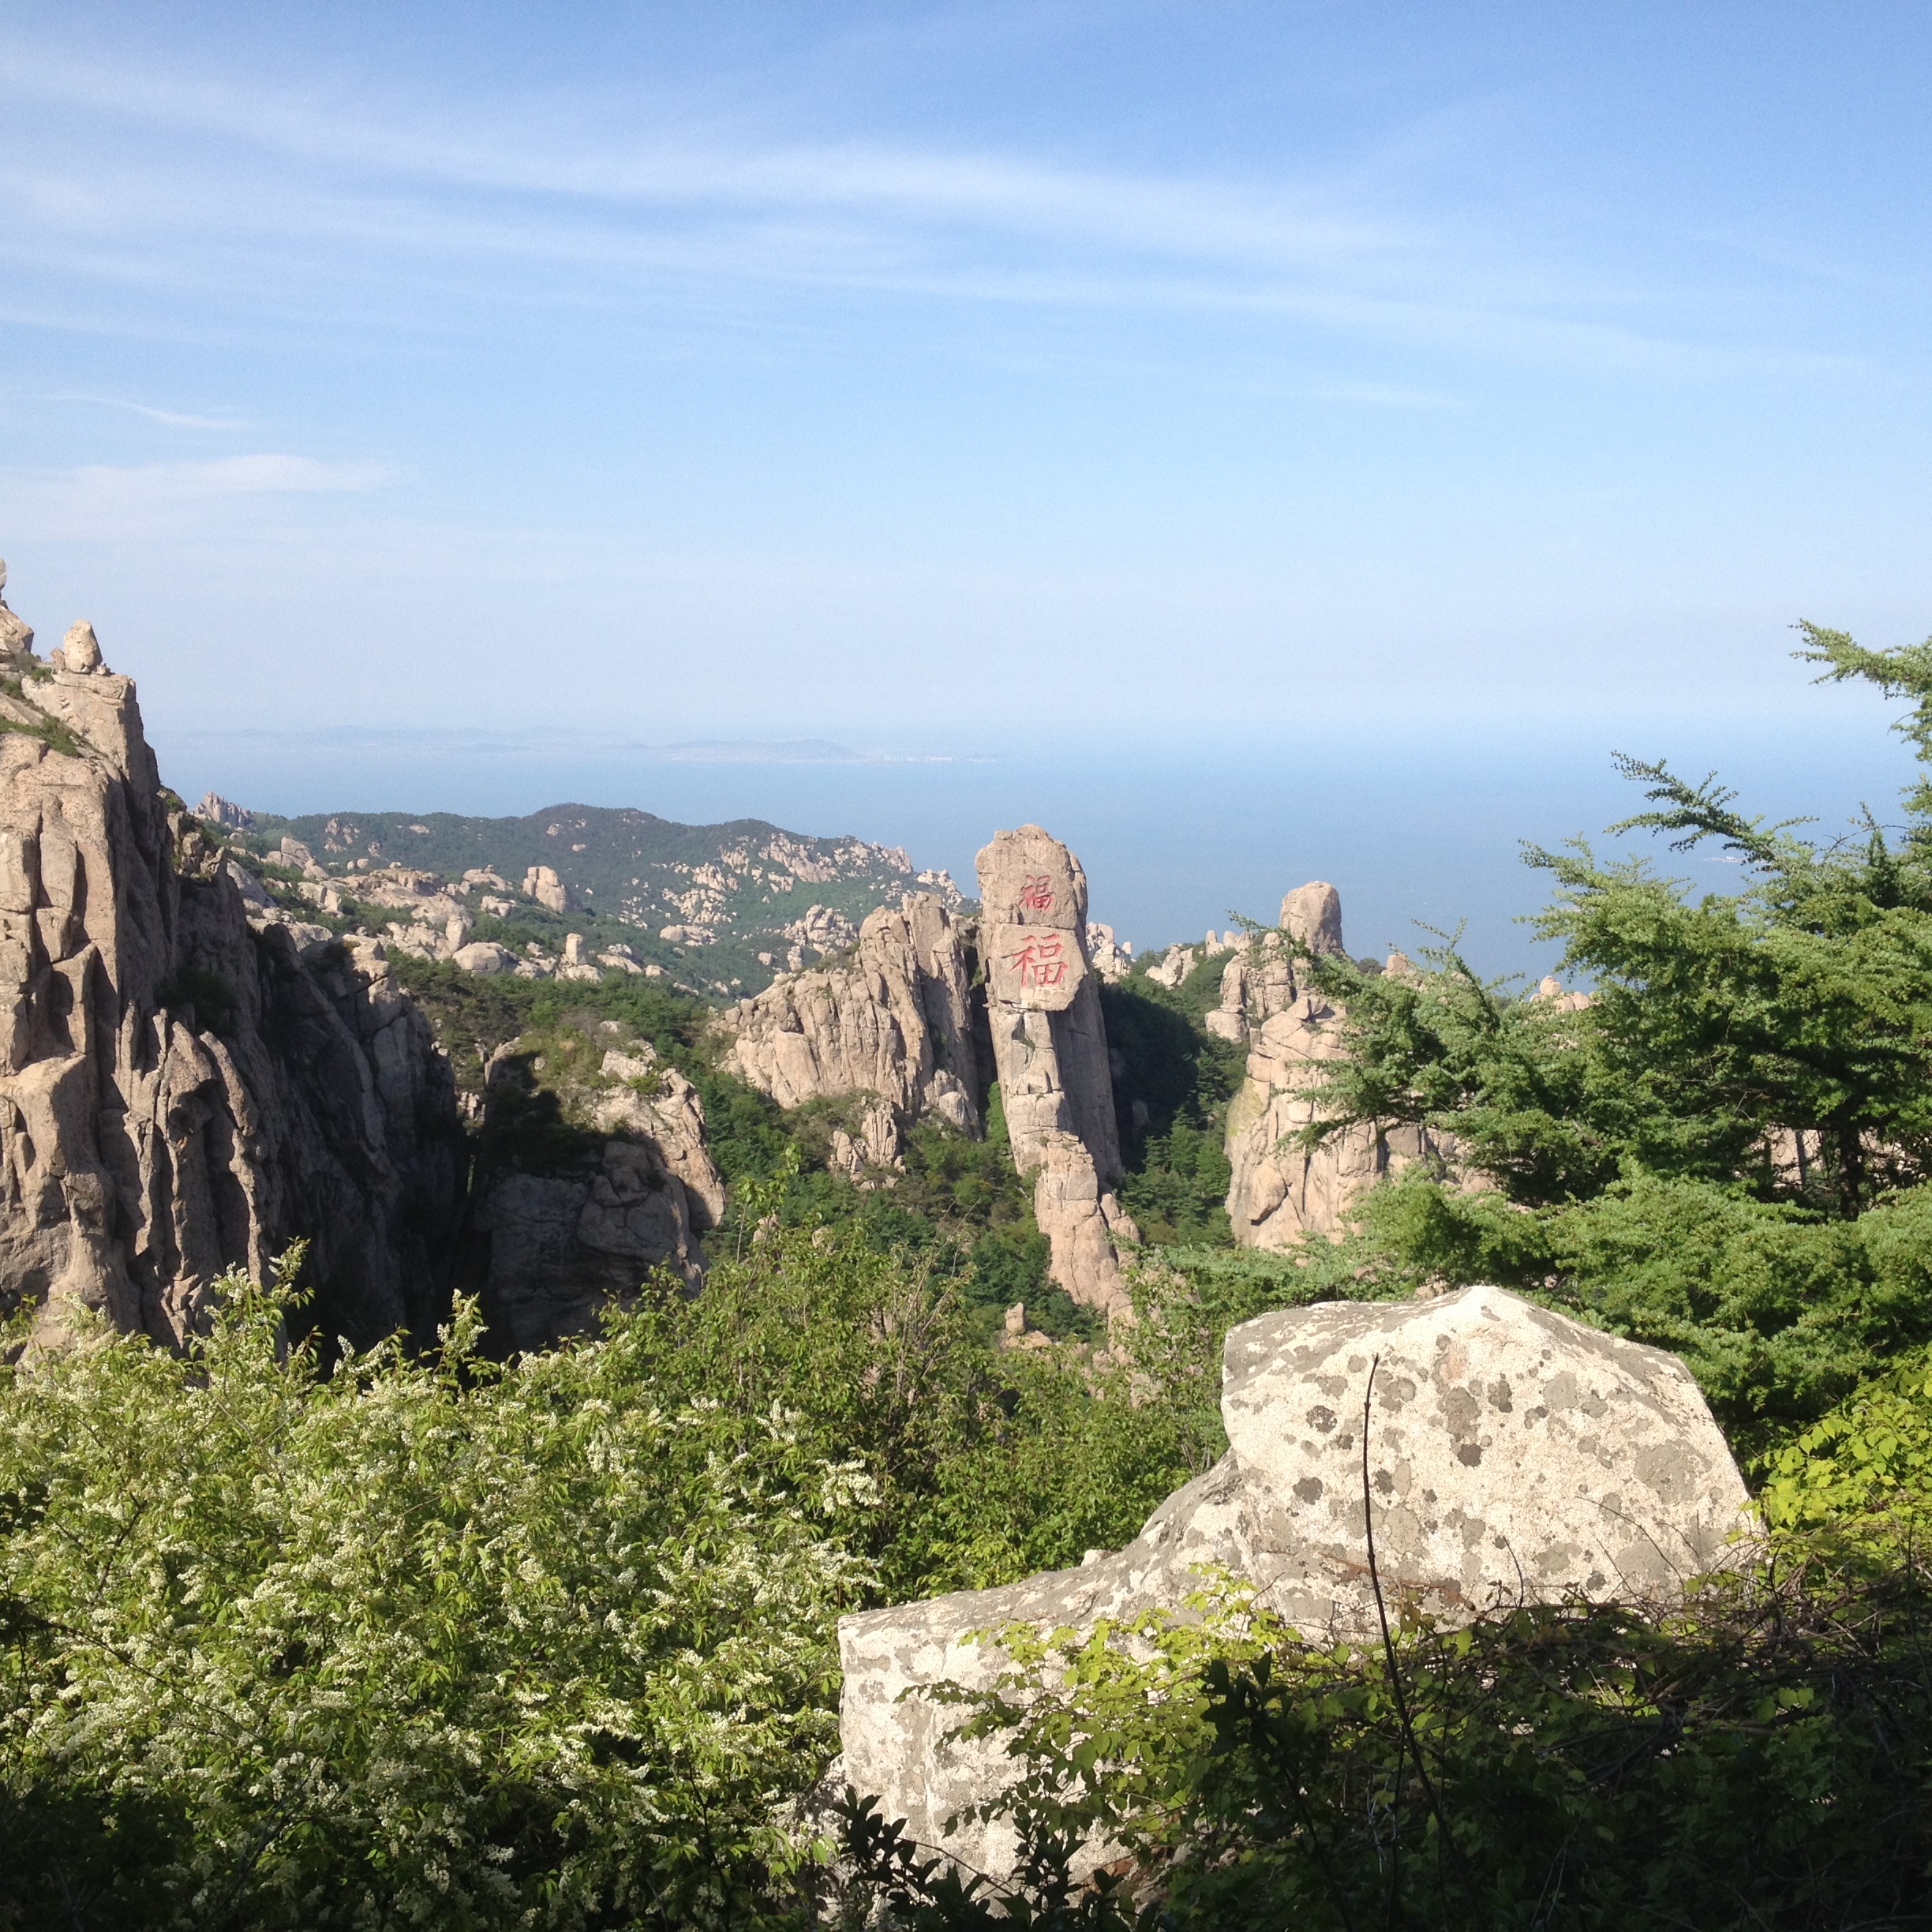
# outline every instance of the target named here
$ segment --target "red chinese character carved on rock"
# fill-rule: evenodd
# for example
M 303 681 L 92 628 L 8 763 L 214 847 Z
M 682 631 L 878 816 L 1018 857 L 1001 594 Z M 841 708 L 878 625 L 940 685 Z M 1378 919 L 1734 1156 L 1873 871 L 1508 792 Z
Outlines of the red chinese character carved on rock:
M 1050 876 L 1044 874 L 1027 874 L 1022 883 L 1020 896 L 1020 904 L 1025 908 L 1037 911 L 1050 911 L 1054 904 L 1054 895 Z
M 1020 987 L 1050 987 L 1063 983 L 1069 961 L 1065 957 L 1063 942 L 1058 936 L 1034 939 L 1017 951 L 1005 957 L 1017 974 Z

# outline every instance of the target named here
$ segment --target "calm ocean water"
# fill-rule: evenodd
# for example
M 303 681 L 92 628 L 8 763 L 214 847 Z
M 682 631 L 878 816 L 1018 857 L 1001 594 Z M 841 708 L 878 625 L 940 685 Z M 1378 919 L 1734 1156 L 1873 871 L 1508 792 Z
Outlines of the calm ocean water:
M 249 806 L 284 812 L 385 809 L 507 815 L 567 801 L 638 808 L 697 824 L 754 816 L 809 834 L 852 834 L 906 848 L 918 866 L 945 866 L 972 892 L 973 854 L 994 829 L 1033 820 L 1068 841 L 1087 866 L 1095 915 L 1143 949 L 1227 927 L 1234 912 L 1271 922 L 1282 892 L 1306 878 L 1327 878 L 1342 891 L 1348 942 L 1357 954 L 1428 943 L 1423 926 L 1464 930 L 1464 949 L 1485 972 L 1541 973 L 1555 957 L 1517 921 L 1544 902 L 1548 878 L 1521 864 L 1518 843 L 1592 833 L 1642 803 L 1611 769 L 1613 748 L 1671 761 L 1698 777 L 1714 766 L 1743 794 L 1739 806 L 1779 818 L 1811 812 L 1835 835 L 1864 799 L 1889 818 L 1910 765 L 1880 716 L 1872 712 L 1805 730 L 1690 721 L 1623 725 L 1311 732 L 1298 741 L 1101 746 L 894 762 L 669 756 L 608 740 L 433 733 L 248 734 L 150 724 L 165 779 L 192 801 L 210 787 Z M 1713 859 L 1672 855 L 1657 841 L 1658 861 L 1709 889 L 1728 889 L 1739 874 Z

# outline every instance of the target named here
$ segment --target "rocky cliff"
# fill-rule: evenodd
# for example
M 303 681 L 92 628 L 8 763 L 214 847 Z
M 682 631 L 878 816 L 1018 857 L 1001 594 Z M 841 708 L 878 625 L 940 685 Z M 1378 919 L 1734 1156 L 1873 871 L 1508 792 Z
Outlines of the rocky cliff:
M 859 1136 L 844 1136 L 854 1171 L 889 1167 L 898 1159 L 903 1126 L 928 1114 L 975 1137 L 980 1133 L 983 1078 L 974 1039 L 975 931 L 934 894 L 908 896 L 897 908 L 879 908 L 865 918 L 852 956 L 814 971 L 782 977 L 762 994 L 727 1009 L 719 1024 L 730 1037 L 724 1065 L 785 1107 L 844 1095 L 872 1096 Z
M 32 654 L 32 631 L 0 601 L 0 1002 L 6 1051 L 0 1076 L 0 1307 L 39 1305 L 43 1335 L 58 1338 L 78 1307 L 102 1311 L 120 1327 L 176 1341 L 200 1321 L 212 1279 L 232 1267 L 260 1275 L 293 1241 L 306 1239 L 317 1321 L 362 1342 L 398 1328 L 429 1331 L 447 1293 L 446 1248 L 464 1185 L 465 1148 L 447 1067 L 375 946 L 352 949 L 280 921 L 254 927 L 238 884 L 159 781 L 130 680 L 107 669 L 91 627 L 77 623 L 45 664 Z
M 1313 1151 L 1301 1148 L 1291 1138 L 1313 1119 L 1316 1107 L 1305 1091 L 1311 1076 L 1341 1051 L 1341 1011 L 1296 974 L 1291 938 L 1317 953 L 1343 953 L 1340 897 L 1331 884 L 1314 881 L 1288 893 L 1282 903 L 1279 928 L 1251 939 L 1222 971 L 1221 1006 L 1207 1018 L 1210 1032 L 1249 1048 L 1245 1081 L 1228 1107 L 1225 1147 L 1234 1173 L 1226 1208 L 1237 1245 L 1277 1251 L 1291 1248 L 1305 1234 L 1335 1235 L 1346 1226 L 1354 1204 L 1365 1189 L 1409 1162 L 1444 1157 L 1447 1151 L 1422 1129 L 1352 1126 Z
M 582 1074 L 564 1076 L 539 1091 L 531 1055 L 506 1050 L 489 1069 L 489 1100 L 471 1211 L 459 1245 L 457 1279 L 478 1297 L 495 1348 L 505 1352 L 549 1347 L 571 1335 L 593 1331 L 604 1308 L 633 1294 L 647 1274 L 668 1266 L 695 1290 L 702 1281 L 704 1260 L 699 1237 L 724 1219 L 724 1185 L 706 1145 L 703 1106 L 692 1083 L 615 1021 L 586 1022 L 593 1058 Z M 581 1128 L 545 1136 L 566 1144 L 535 1168 L 515 1159 L 514 1129 L 502 1134 L 500 1112 L 536 1100 Z
M 1117 1310 L 1127 1305 L 1120 1246 L 1140 1235 L 1112 1191 L 1123 1178 L 1109 1054 L 1087 933 L 1088 887 L 1084 870 L 1069 849 L 1036 825 L 998 833 L 977 856 L 989 1029 L 1014 1162 L 1021 1177 L 1035 1178 L 1035 1218 L 1052 1245 L 1052 1275 L 1076 1301 Z

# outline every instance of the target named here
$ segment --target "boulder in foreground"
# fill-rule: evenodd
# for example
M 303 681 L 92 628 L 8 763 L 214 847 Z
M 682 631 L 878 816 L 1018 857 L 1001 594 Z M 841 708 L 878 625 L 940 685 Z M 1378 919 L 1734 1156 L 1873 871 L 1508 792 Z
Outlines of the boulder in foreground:
M 1222 1409 L 1230 1449 L 1212 1470 L 1169 1497 L 1128 1548 L 1069 1570 L 841 1620 L 843 1781 L 876 1795 L 913 1837 L 996 1877 L 1010 1874 L 1017 1847 L 1009 1826 L 965 1824 L 949 1839 L 945 1820 L 996 1795 L 1010 1769 L 998 1743 L 949 1742 L 962 1714 L 916 1695 L 918 1687 L 945 1680 L 987 1687 L 1005 1665 L 1003 1652 L 967 1637 L 1017 1621 L 1080 1629 L 1160 1606 L 1179 1611 L 1208 1565 L 1230 1571 L 1306 1637 L 1369 1637 L 1377 1622 L 1363 1518 L 1363 1414 L 1368 1395 L 1368 1470 L 1380 1579 L 1390 1606 L 1459 1621 L 1498 1604 L 1575 1597 L 1659 1600 L 1725 1560 L 1727 1540 L 1747 1522 L 1744 1485 L 1699 1390 L 1676 1357 L 1605 1335 L 1492 1287 L 1476 1286 L 1420 1304 L 1332 1303 L 1271 1314 L 1234 1328 L 1226 1340 Z

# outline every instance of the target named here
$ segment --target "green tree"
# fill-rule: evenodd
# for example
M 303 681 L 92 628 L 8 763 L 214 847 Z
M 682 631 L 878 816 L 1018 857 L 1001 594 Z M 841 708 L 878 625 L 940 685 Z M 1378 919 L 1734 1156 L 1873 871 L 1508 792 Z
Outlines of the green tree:
M 1377 975 L 1340 960 L 1310 958 L 1305 969 L 1346 1011 L 1347 1051 L 1324 1075 L 1312 1143 L 1360 1121 L 1419 1121 L 1453 1139 L 1462 1179 L 1417 1175 L 1369 1201 L 1360 1243 L 1362 1265 L 1391 1281 L 1500 1279 L 1579 1308 L 1621 1331 L 1684 1352 L 1732 1429 L 1749 1437 L 1813 1419 L 1893 1355 L 1932 1336 L 1932 1308 L 1915 1234 L 1932 1206 L 1932 785 L 1923 776 L 1906 794 L 1904 829 L 1890 833 L 1868 816 L 1855 838 L 1826 844 L 1739 813 L 1725 788 L 1626 758 L 1621 769 L 1645 788 L 1646 809 L 1611 829 L 1668 833 L 1679 852 L 1713 841 L 1743 868 L 1738 893 L 1696 894 L 1642 858 L 1601 859 L 1585 841 L 1525 855 L 1556 887 L 1537 930 L 1564 945 L 1563 968 L 1593 985 L 1587 1005 L 1522 997 L 1474 973 L 1451 939 L 1425 954 L 1427 970 Z M 1881 653 L 1809 624 L 1803 652 L 1830 680 L 1863 679 L 1911 705 L 1900 726 L 1923 763 L 1932 757 L 1932 644 Z

